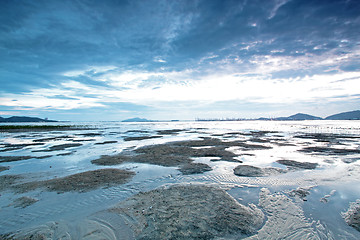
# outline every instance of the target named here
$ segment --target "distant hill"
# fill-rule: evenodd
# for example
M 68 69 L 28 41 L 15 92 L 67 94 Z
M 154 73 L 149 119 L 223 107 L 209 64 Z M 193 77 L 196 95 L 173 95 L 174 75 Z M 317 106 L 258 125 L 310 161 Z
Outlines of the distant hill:
M 326 117 L 325 120 L 360 120 L 360 110 L 355 110 L 357 111 L 353 111 L 345 112 L 333 115 Z
M 135 117 L 137 118 L 132 118 L 121 121 L 124 122 L 153 122 L 152 120 L 144 119 L 146 118 L 141 118 Z
M 10 123 L 19 122 L 57 122 L 57 121 L 45 119 L 43 119 L 35 117 L 16 116 L 11 116 L 13 117 L 6 118 L 0 117 L 0 122 L 6 122 Z
M 298 113 L 293 115 L 292 115 L 288 117 L 277 118 L 276 120 L 322 120 L 322 118 L 310 115 L 308 114 Z
M 257 120 L 262 120 L 267 121 L 267 120 L 284 121 L 294 121 L 311 120 L 322 120 L 322 118 L 310 115 L 308 114 L 298 113 L 287 117 L 269 118 L 264 118 L 264 117 L 256 119 Z

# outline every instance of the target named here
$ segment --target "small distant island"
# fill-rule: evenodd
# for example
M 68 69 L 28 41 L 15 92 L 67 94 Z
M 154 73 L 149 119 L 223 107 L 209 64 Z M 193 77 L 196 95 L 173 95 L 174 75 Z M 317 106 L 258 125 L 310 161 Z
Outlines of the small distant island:
M 132 118 L 121 121 L 123 122 L 154 122 L 153 120 L 149 120 L 144 118 L 134 117 L 136 118 Z
M 0 122 L 9 123 L 19 123 L 24 122 L 28 123 L 41 122 L 57 122 L 59 121 L 44 119 L 35 117 L 17 116 L 11 116 L 13 117 L 6 118 L 0 117 Z

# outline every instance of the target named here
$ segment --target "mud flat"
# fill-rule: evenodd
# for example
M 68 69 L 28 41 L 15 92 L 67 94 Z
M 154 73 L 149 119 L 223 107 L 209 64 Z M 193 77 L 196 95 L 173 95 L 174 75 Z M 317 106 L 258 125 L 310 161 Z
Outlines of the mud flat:
M 238 165 L 234 170 L 234 174 L 238 176 L 255 177 L 262 177 L 276 175 L 283 173 L 286 173 L 287 171 L 282 169 L 276 168 L 261 168 L 253 166 L 247 165 Z
M 78 143 L 66 143 L 68 144 L 63 144 L 51 146 L 49 149 L 39 150 L 34 150 L 31 152 L 46 152 L 57 151 L 66 150 L 64 149 L 70 148 L 82 146 L 82 144 Z
M 11 162 L 18 161 L 27 160 L 35 157 L 29 156 L 0 156 L 0 162 Z
M 37 202 L 39 200 L 37 199 L 25 196 L 15 199 L 13 203 L 8 206 L 12 206 L 18 208 L 25 208 Z
M 121 215 L 134 233 L 136 239 L 211 239 L 223 237 L 226 239 L 232 239 L 240 237 L 245 237 L 254 234 L 261 226 L 264 219 L 264 213 L 254 205 L 245 206 L 239 203 L 222 189 L 217 188 L 204 185 L 191 185 L 175 185 L 158 189 L 144 193 L 140 193 L 119 204 L 117 207 L 110 209 L 110 211 Z
M 306 197 L 310 194 L 310 191 L 312 187 L 302 188 L 304 187 L 299 187 L 297 188 L 292 190 L 288 192 L 288 195 L 292 197 L 296 197 L 304 201 L 307 201 Z
M 333 155 L 345 155 L 356 154 L 360 154 L 360 150 L 358 149 L 344 149 L 340 148 L 322 147 L 307 147 L 300 150 L 301 152 L 310 153 L 320 154 Z
M 11 186 L 15 184 L 20 180 L 23 178 L 19 175 L 3 175 L 1 176 L 0 177 L 0 191 L 8 190 Z
M 292 160 L 278 160 L 276 162 L 286 166 L 294 168 L 309 169 L 314 169 L 319 165 L 316 163 L 304 162 L 300 162 Z
M 111 144 L 119 142 L 117 141 L 103 141 L 105 142 L 100 142 L 94 144 L 96 145 L 100 145 Z
M 198 174 L 203 173 L 207 171 L 211 171 L 212 169 L 211 167 L 206 164 L 202 163 L 191 163 L 184 165 L 178 170 L 180 171 L 185 175 L 194 174 Z
M 20 184 L 12 185 L 12 188 L 19 192 L 25 192 L 33 190 L 40 188 L 48 191 L 65 192 L 69 192 L 73 191 L 80 192 L 84 192 L 96 189 L 100 187 L 108 187 L 120 184 L 123 184 L 129 181 L 135 173 L 131 171 L 129 171 L 118 169 L 98 169 L 100 170 L 89 171 L 76 174 L 61 178 L 57 178 L 49 180 L 29 182 Z M 8 181 L 12 181 L 11 177 Z
M 185 165 L 193 162 L 192 157 L 217 157 L 224 161 L 242 162 L 233 158 L 237 156 L 237 155 L 229 151 L 227 151 L 225 146 L 213 146 L 213 144 L 218 144 L 219 140 L 201 140 L 199 141 L 192 141 L 176 142 L 164 144 L 152 145 L 141 147 L 132 151 L 111 156 L 102 156 L 98 159 L 92 161 L 92 164 L 109 166 L 110 165 L 115 165 L 127 162 L 148 163 L 168 167 L 172 167 Z M 204 165 L 191 165 L 187 167 L 197 168 Z M 199 147 L 206 147 L 204 148 L 194 148 L 194 146 Z
M 343 217 L 346 223 L 350 226 L 354 228 L 359 231 L 360 231 L 360 199 L 359 199 L 354 202 L 350 203 L 350 205 L 347 211 L 343 213 L 342 214 Z
M 0 132 L 21 132 L 40 131 L 47 131 L 66 130 L 76 130 L 80 128 L 68 125 L 3 125 L 1 126 L 0 127 Z
M 334 239 L 316 229 L 326 229 L 319 223 L 314 227 L 312 222 L 307 221 L 304 215 L 302 208 L 297 205 L 284 195 L 277 193 L 272 194 L 267 188 L 262 188 L 260 194 L 259 206 L 263 209 L 267 216 L 267 220 L 264 226 L 259 230 L 257 234 L 248 238 L 248 240 L 265 239 L 273 239 L 271 240 L 283 239 Z
M 0 166 L 0 172 L 5 171 L 11 169 L 9 167 L 5 166 Z
M 19 150 L 24 148 L 27 147 L 42 145 L 44 145 L 44 143 L 26 143 L 22 144 L 3 144 L 4 147 L 1 150 L 0 148 L 0 152 L 4 152 L 8 151 Z
M 186 131 L 186 129 L 169 129 L 167 130 L 159 130 L 156 132 L 160 135 L 175 135 L 179 133 L 179 132 Z
M 272 147 L 264 145 L 258 144 L 250 144 L 245 141 L 235 140 L 237 141 L 224 141 L 220 139 L 216 138 L 213 138 L 203 137 L 203 139 L 199 140 L 182 141 L 174 143 L 176 145 L 186 146 L 191 147 L 202 147 L 211 146 L 219 148 L 223 148 L 223 149 L 231 147 L 239 147 L 243 150 L 260 150 L 271 149 Z
M 156 136 L 146 136 L 130 137 L 126 137 L 125 136 L 124 141 L 135 141 L 144 140 L 151 139 L 160 138 L 163 136 L 158 136 L 154 135 Z
M 295 136 L 295 138 L 310 139 L 312 139 L 318 142 L 339 143 L 338 142 L 340 141 L 356 139 L 360 139 L 360 136 L 356 135 L 351 135 L 337 134 L 319 133 L 309 133 L 307 134 L 302 134 Z

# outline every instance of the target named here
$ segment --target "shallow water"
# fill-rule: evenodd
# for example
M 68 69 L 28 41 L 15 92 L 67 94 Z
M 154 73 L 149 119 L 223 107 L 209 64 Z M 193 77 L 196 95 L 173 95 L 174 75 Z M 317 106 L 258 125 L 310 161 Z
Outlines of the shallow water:
M 137 174 L 128 183 L 81 193 L 75 192 L 58 193 L 45 191 L 40 189 L 18 194 L 9 189 L 0 192 L 0 234 L 25 230 L 52 222 L 60 222 L 65 225 L 72 222 L 78 222 L 80 226 L 93 216 L 140 192 L 149 191 L 167 184 L 190 183 L 198 183 L 226 187 L 229 193 L 242 204 L 259 204 L 259 196 L 261 188 L 267 188 L 272 193 L 278 193 L 289 198 L 301 210 L 306 222 L 322 236 L 330 236 L 334 239 L 360 239 L 360 233 L 345 223 L 340 213 L 346 211 L 350 203 L 360 198 L 359 180 L 360 176 L 359 153 L 348 153 L 330 154 L 322 152 L 308 152 L 298 151 L 308 147 L 319 147 L 360 150 L 360 121 L 300 121 L 282 122 L 244 121 L 242 122 L 163 122 L 141 123 L 101 122 L 51 123 L 57 125 L 87 126 L 83 129 L 67 130 L 59 130 L 47 132 L 35 131 L 0 132 L 0 157 L 21 156 L 29 156 L 33 158 L 9 162 L 1 160 L 0 166 L 9 166 L 11 169 L 0 172 L 0 176 L 23 174 L 25 182 L 30 181 L 58 178 L 86 171 L 105 168 L 118 168 L 133 171 Z M 98 166 L 90 163 L 102 155 L 114 155 L 124 151 L 128 152 L 143 146 L 179 141 L 195 140 L 203 137 L 219 138 L 225 141 L 243 141 L 248 144 L 271 147 L 267 149 L 232 147 L 228 149 L 236 154 L 236 159 L 241 160 L 244 164 L 259 167 L 274 167 L 288 169 L 275 161 L 280 160 L 291 160 L 302 162 L 319 163 L 315 170 L 291 169 L 287 173 L 266 177 L 241 177 L 234 175 L 233 169 L 241 163 L 220 161 L 215 157 L 204 157 L 192 158 L 196 162 L 208 164 L 213 170 L 202 174 L 184 175 L 174 167 L 166 167 L 143 163 L 125 163 L 114 166 Z M 305 201 L 289 196 L 288 192 L 299 187 L 312 187 Z M 30 197 L 39 200 L 33 204 L 23 208 L 11 205 L 14 201 L 23 196 Z M 116 218 L 106 217 L 113 220 L 104 221 L 111 225 L 115 236 L 126 230 L 115 226 Z M 124 141 L 128 137 L 142 137 L 145 136 L 160 136 L 162 137 L 133 141 Z M 164 134 L 157 131 L 179 129 L 175 134 Z M 60 145 L 69 147 L 57 149 Z M 77 232 L 64 227 L 66 231 Z M 311 225 L 312 221 L 321 223 Z

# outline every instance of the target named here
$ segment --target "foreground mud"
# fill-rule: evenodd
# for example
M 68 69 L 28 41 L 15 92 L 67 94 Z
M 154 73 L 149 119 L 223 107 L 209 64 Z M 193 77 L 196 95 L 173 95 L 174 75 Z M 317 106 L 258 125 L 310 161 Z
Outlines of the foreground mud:
M 158 189 L 148 192 L 138 194 L 110 210 L 123 216 L 126 222 L 134 232 L 136 239 L 209 239 L 224 237 L 230 238 L 247 236 L 253 234 L 259 229 L 263 222 L 264 218 L 264 214 L 255 205 L 245 206 L 240 204 L 223 190 L 218 188 L 201 185 L 177 185 Z
M 25 192 L 33 190 L 40 188 L 48 191 L 65 192 L 69 192 L 73 191 L 82 192 L 93 190 L 100 187 L 108 187 L 120 184 L 123 184 L 129 181 L 135 173 L 134 172 L 118 169 L 100 169 L 93 171 L 89 171 L 76 174 L 61 178 L 57 178 L 48 180 L 40 181 L 29 182 L 20 184 L 16 184 L 11 187 L 18 192 Z M 14 180 L 11 177 L 9 180 L 10 181 Z

